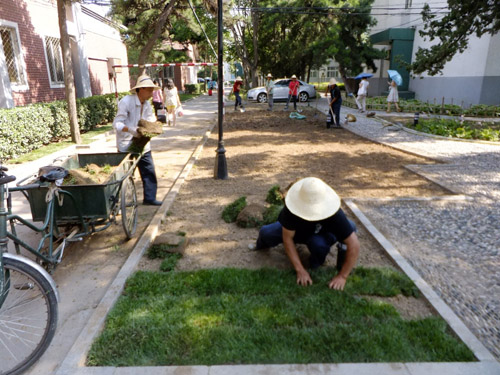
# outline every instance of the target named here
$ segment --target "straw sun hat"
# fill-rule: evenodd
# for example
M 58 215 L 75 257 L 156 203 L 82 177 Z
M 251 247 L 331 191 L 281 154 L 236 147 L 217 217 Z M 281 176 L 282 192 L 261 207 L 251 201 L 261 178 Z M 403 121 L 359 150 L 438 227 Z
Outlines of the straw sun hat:
M 291 76 L 291 79 L 297 79 L 296 75 L 295 74 Z
M 236 81 L 242 81 L 242 78 L 238 76 L 235 80 Z
M 153 90 L 158 90 L 162 88 L 156 85 L 150 77 L 146 75 L 141 75 L 137 80 L 136 85 L 130 90 L 132 91 L 139 88 L 149 88 L 151 87 L 155 89 Z
M 336 79 L 335 78 L 331 78 L 329 82 L 330 85 L 333 85 L 337 83 Z
M 290 187 L 285 198 L 285 202 L 288 209 L 294 214 L 307 221 L 317 221 L 325 219 L 335 214 L 340 207 L 341 202 L 340 198 L 334 190 L 319 178 L 311 177 L 307 177 L 298 181 Z
M 272 74 L 270 72 L 267 76 L 267 78 L 273 78 Z

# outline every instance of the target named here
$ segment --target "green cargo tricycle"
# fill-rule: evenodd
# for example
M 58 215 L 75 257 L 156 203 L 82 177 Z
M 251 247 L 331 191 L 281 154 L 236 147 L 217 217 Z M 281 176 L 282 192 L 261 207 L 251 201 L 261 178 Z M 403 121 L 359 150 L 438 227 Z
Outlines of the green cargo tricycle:
M 93 154 L 76 154 L 65 160 L 58 168 L 64 171 L 81 168 L 91 164 L 99 166 L 109 166 L 113 168 L 106 181 L 100 184 L 60 185 L 61 181 L 57 181 L 40 173 L 34 181 L 23 180 L 10 191 L 21 191 L 29 201 L 31 211 L 34 222 L 44 222 L 41 227 L 22 221 L 31 229 L 42 233 L 42 238 L 36 249 L 31 247 L 18 238 L 14 239 L 14 245 L 18 254 L 21 246 L 36 256 L 40 263 L 50 271 L 61 261 L 66 243 L 79 240 L 86 236 L 106 229 L 121 216 L 121 222 L 127 239 L 131 239 L 135 234 L 137 226 L 137 196 L 133 176 L 134 171 L 140 158 L 139 154 L 123 153 L 97 153 Z M 9 219 L 11 226 L 11 233 L 16 237 L 14 221 L 20 220 L 19 216 L 10 214 Z

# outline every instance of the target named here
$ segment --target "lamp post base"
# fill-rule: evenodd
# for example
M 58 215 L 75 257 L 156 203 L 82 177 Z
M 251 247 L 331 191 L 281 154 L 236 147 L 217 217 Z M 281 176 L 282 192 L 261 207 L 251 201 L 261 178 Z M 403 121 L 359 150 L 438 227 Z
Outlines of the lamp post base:
M 219 147 L 216 151 L 217 153 L 215 161 L 214 174 L 214 178 L 224 180 L 228 179 L 227 164 L 225 154 L 225 150 L 223 146 L 224 145 L 219 145 Z

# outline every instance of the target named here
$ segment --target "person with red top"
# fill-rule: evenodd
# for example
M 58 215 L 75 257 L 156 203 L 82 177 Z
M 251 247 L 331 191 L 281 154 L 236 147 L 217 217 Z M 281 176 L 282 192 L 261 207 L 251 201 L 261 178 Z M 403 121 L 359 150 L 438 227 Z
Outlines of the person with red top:
M 289 91 L 288 100 L 284 110 L 288 110 L 288 103 L 289 105 L 291 99 L 293 99 L 294 106 L 294 110 L 297 110 L 297 100 L 300 84 L 300 83 L 297 79 L 296 75 L 292 75 L 291 80 L 289 84 Z
M 239 104 L 240 108 L 240 111 L 243 112 L 245 111 L 244 107 L 243 107 L 241 98 L 240 93 L 240 88 L 242 84 L 242 78 L 238 76 L 235 81 L 232 91 L 234 93 L 235 97 L 235 106 L 234 110 L 236 111 Z

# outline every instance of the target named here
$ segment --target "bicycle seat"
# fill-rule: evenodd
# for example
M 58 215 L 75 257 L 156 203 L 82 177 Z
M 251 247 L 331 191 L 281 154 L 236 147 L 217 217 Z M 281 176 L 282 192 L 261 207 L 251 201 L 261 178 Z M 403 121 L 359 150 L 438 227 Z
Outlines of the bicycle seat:
M 0 185 L 6 184 L 11 182 L 15 180 L 17 178 L 14 176 L 9 176 L 2 173 L 1 175 L 0 173 Z
M 8 171 L 8 168 L 0 165 L 0 171 Z
M 65 168 L 58 166 L 44 166 L 46 167 L 41 167 L 39 170 L 39 178 L 40 182 L 54 182 L 58 180 L 63 179 L 67 176 L 69 172 Z

